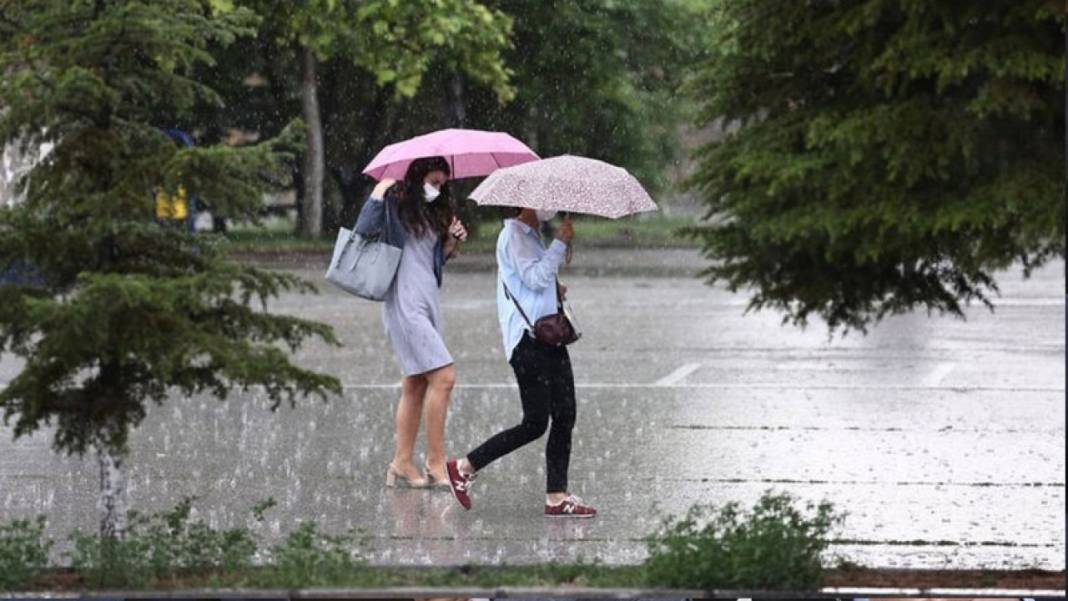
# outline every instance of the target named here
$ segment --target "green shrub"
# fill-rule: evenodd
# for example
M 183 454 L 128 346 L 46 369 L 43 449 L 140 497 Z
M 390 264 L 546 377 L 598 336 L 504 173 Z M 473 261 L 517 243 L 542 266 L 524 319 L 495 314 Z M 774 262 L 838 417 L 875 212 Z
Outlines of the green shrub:
M 796 507 L 792 496 L 767 491 L 748 513 L 741 513 L 738 503 L 729 503 L 722 507 L 696 506 L 680 519 L 668 518 L 648 540 L 650 555 L 645 565 L 649 585 L 677 588 L 705 589 L 790 590 L 797 591 L 817 589 L 820 583 L 823 568 L 821 554 L 828 546 L 828 532 L 843 521 L 845 514 L 837 514 L 829 502 L 805 506 L 809 517 Z
M 202 522 L 190 522 L 190 515 L 193 499 L 187 497 L 172 510 L 147 516 L 131 512 L 129 526 L 123 539 L 107 538 L 76 532 L 71 538 L 75 547 L 70 554 L 73 567 L 79 572 L 86 585 L 98 587 L 142 587 L 152 582 L 160 583 L 193 572 L 201 575 L 217 573 L 231 573 L 249 567 L 257 547 L 255 536 L 246 528 L 217 531 Z
M 0 525 L 0 591 L 25 590 L 40 576 L 42 570 L 47 566 L 49 552 L 53 544 L 51 540 L 46 540 L 43 534 L 46 521 L 42 515 L 34 520 L 17 520 L 10 523 Z
M 262 585 L 269 586 L 300 587 L 329 585 L 349 582 L 363 576 L 362 572 L 365 562 L 360 556 L 359 550 L 366 542 L 357 538 L 354 532 L 339 536 L 333 536 L 322 533 L 314 522 L 302 522 L 287 538 L 285 542 L 272 548 L 269 567 L 261 576 Z

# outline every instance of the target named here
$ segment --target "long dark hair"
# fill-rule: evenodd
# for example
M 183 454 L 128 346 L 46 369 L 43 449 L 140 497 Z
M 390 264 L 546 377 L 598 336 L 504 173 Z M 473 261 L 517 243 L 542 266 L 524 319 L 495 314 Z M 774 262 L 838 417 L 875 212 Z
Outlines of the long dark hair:
M 429 231 L 435 232 L 440 236 L 445 236 L 454 216 L 454 210 L 448 180 L 441 187 L 439 196 L 431 203 L 426 202 L 424 187 L 426 175 L 434 171 L 443 171 L 447 178 L 452 174 L 448 161 L 441 156 L 416 159 L 409 166 L 403 179 L 392 186 L 390 190 L 397 198 L 399 214 L 402 222 L 408 231 L 418 237 L 422 237 Z

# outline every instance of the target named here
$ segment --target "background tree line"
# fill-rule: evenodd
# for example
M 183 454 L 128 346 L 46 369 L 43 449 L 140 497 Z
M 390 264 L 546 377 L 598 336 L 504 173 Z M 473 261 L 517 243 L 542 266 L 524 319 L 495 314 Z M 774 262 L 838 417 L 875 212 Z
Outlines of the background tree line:
M 578 0 L 534 2 L 519 0 L 412 2 L 329 0 L 295 3 L 260 0 L 234 0 L 218 6 L 251 8 L 261 19 L 255 35 L 215 51 L 219 63 L 202 71 L 201 77 L 222 94 L 223 106 L 202 106 L 180 123 L 212 142 L 233 128 L 271 138 L 295 117 L 303 117 L 309 133 L 309 156 L 293 170 L 300 209 L 299 230 L 307 235 L 332 234 L 339 225 L 352 221 L 371 183 L 360 171 L 383 145 L 442 127 L 467 127 L 508 131 L 524 140 L 542 156 L 571 153 L 595 157 L 625 166 L 656 191 L 669 187 L 664 169 L 680 158 L 678 134 L 688 120 L 690 100 L 679 93 L 682 82 L 706 48 L 702 41 L 703 2 L 691 0 Z M 307 101 L 312 92 L 317 97 L 318 115 L 308 114 Z M 321 174 L 315 163 L 322 156 Z

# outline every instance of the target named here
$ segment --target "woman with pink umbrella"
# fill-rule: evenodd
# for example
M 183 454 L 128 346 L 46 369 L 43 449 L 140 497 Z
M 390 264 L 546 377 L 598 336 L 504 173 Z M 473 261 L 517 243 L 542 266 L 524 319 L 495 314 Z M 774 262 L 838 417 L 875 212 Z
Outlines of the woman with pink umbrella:
M 395 356 L 403 373 L 401 396 L 395 415 L 395 450 L 386 475 L 387 487 L 402 484 L 412 487 L 449 487 L 445 469 L 445 425 L 450 396 L 456 380 L 454 361 L 444 342 L 440 298 L 444 262 L 454 255 L 467 234 L 463 224 L 456 218 L 448 184 L 450 178 L 486 175 L 503 164 L 512 165 L 538 158 L 533 152 L 507 134 L 466 130 L 445 130 L 392 145 L 381 151 L 364 172 L 379 179 L 353 230 L 364 236 L 382 235 L 386 243 L 402 249 L 400 264 L 384 300 L 383 322 Z M 426 416 L 427 452 L 424 474 L 413 461 L 415 443 L 424 409 Z M 394 181 L 395 174 L 403 174 L 402 181 Z

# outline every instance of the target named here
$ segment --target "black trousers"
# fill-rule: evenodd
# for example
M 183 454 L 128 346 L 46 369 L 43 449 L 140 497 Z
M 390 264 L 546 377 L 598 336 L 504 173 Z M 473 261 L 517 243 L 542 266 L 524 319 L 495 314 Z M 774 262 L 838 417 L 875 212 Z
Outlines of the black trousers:
M 467 459 L 476 470 L 481 469 L 497 459 L 541 437 L 549 429 L 546 451 L 547 493 L 567 492 L 572 435 L 576 414 L 575 390 L 571 363 L 566 347 L 555 347 L 543 344 L 525 335 L 514 352 L 510 362 L 518 382 L 523 411 L 521 424 L 495 434 L 468 455 Z

